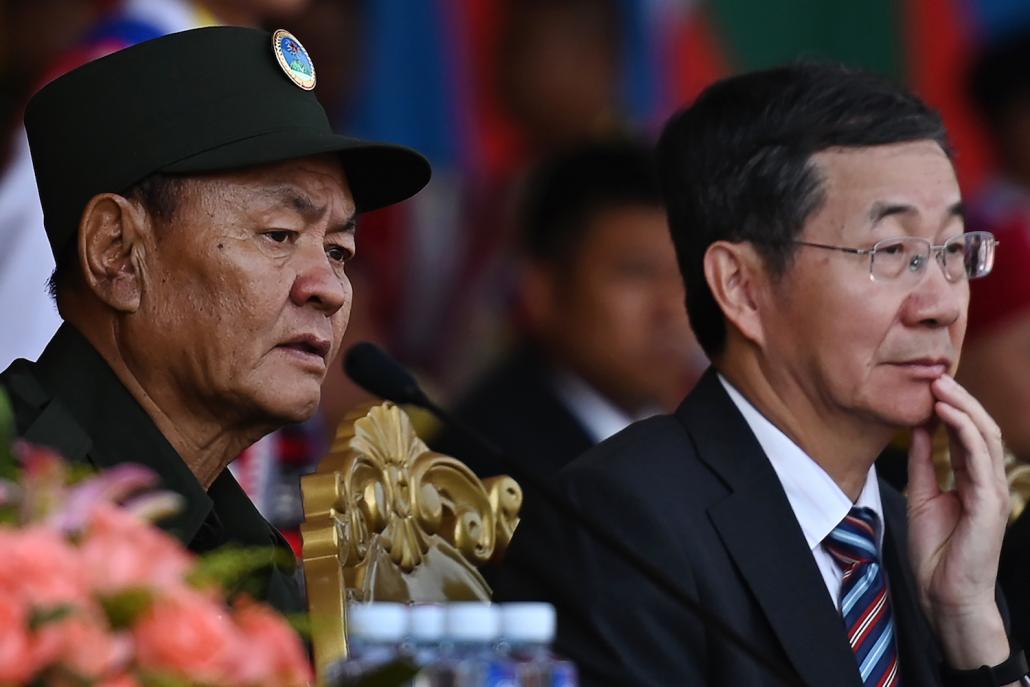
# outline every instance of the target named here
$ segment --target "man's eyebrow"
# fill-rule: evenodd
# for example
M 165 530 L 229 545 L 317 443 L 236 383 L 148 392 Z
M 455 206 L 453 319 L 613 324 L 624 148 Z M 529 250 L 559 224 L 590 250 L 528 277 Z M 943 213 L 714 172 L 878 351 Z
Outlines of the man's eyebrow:
M 915 206 L 903 203 L 875 202 L 870 210 L 869 219 L 873 225 L 890 216 L 896 215 L 917 214 L 918 210 Z M 947 214 L 950 217 L 957 217 L 965 220 L 966 210 L 966 206 L 961 200 L 948 207 Z
M 280 185 L 268 189 L 265 193 L 281 203 L 287 205 L 306 218 L 311 219 L 321 216 L 325 210 L 325 206 L 317 206 L 309 196 L 295 187 L 287 185 Z
M 326 234 L 343 233 L 349 233 L 356 234 L 358 226 L 356 217 L 352 216 L 342 224 L 335 225 L 328 230 Z
M 316 219 L 322 216 L 326 209 L 325 205 L 320 206 L 315 204 L 313 200 L 301 190 L 289 185 L 280 185 L 270 189 L 266 192 L 280 202 L 289 206 L 300 214 L 306 219 Z M 329 230 L 329 233 L 342 232 L 355 232 L 358 226 L 354 212 L 342 223 Z
M 877 202 L 872 205 L 869 214 L 869 218 L 873 226 L 889 216 L 898 215 L 911 214 L 917 212 L 916 208 L 912 205 L 900 203 Z

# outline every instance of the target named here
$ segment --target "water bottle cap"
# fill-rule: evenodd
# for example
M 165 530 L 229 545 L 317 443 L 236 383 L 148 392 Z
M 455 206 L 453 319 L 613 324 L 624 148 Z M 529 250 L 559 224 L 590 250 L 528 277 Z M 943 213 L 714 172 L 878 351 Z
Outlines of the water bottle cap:
M 439 640 L 444 635 L 445 617 L 445 610 L 443 606 L 436 604 L 422 604 L 411 607 L 409 616 L 411 637 L 417 640 L 425 640 L 432 641 Z
M 403 638 L 408 628 L 408 609 L 406 605 L 398 603 L 380 602 L 355 603 L 348 606 L 347 628 L 349 637 L 365 640 L 388 642 L 397 642 Z
M 446 608 L 446 634 L 451 641 L 491 641 L 497 638 L 500 630 L 500 616 L 497 608 L 487 603 L 477 602 L 458 602 L 449 604 Z
M 556 614 L 555 609 L 550 603 L 536 602 L 505 603 L 500 607 L 501 623 L 501 634 L 506 640 L 516 642 L 529 642 L 550 644 L 554 640 L 556 624 Z

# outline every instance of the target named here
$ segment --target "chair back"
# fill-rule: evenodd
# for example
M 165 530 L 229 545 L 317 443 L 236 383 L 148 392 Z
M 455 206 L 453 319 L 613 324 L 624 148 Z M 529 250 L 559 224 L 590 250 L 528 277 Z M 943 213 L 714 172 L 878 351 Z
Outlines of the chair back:
M 477 567 L 499 559 L 510 542 L 522 503 L 522 490 L 511 477 L 502 476 L 481 480 L 460 460 L 431 451 L 416 434 L 409 417 L 400 407 L 388 402 L 354 411 L 341 423 L 331 449 L 315 472 L 300 479 L 306 520 L 302 523 L 303 559 L 317 675 L 346 655 L 346 605 L 351 601 L 437 602 L 490 599 L 492 591 Z

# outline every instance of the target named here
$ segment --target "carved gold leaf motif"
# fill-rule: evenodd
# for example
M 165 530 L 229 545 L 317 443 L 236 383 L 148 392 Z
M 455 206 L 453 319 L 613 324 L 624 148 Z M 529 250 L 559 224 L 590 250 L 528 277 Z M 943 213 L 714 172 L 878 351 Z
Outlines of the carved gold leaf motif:
M 460 460 L 431 451 L 416 434 L 408 415 L 400 408 L 389 402 L 355 411 L 341 423 L 329 453 L 316 472 L 301 479 L 306 518 L 302 526 L 304 567 L 311 613 L 316 664 L 320 672 L 346 654 L 344 613 L 347 601 L 397 600 L 401 601 L 489 600 L 491 591 L 477 567 L 502 555 L 517 525 L 523 494 L 517 483 L 506 475 L 482 481 Z

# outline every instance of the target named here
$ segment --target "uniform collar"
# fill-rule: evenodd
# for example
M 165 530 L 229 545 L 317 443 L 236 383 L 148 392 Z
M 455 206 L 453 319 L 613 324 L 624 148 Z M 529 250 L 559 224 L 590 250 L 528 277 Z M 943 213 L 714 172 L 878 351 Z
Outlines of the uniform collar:
M 164 487 L 181 495 L 184 500 L 182 509 L 165 523 L 166 528 L 187 543 L 192 541 L 212 512 L 214 502 L 180 456 L 163 435 L 150 417 L 125 388 L 108 364 L 93 347 L 73 326 L 64 323 L 41 356 L 35 368 L 41 384 L 53 397 L 49 405 L 56 407 L 50 416 L 74 421 L 90 440 L 85 456 L 66 456 L 73 460 L 86 458 L 100 470 L 122 462 L 138 463 L 156 473 Z

